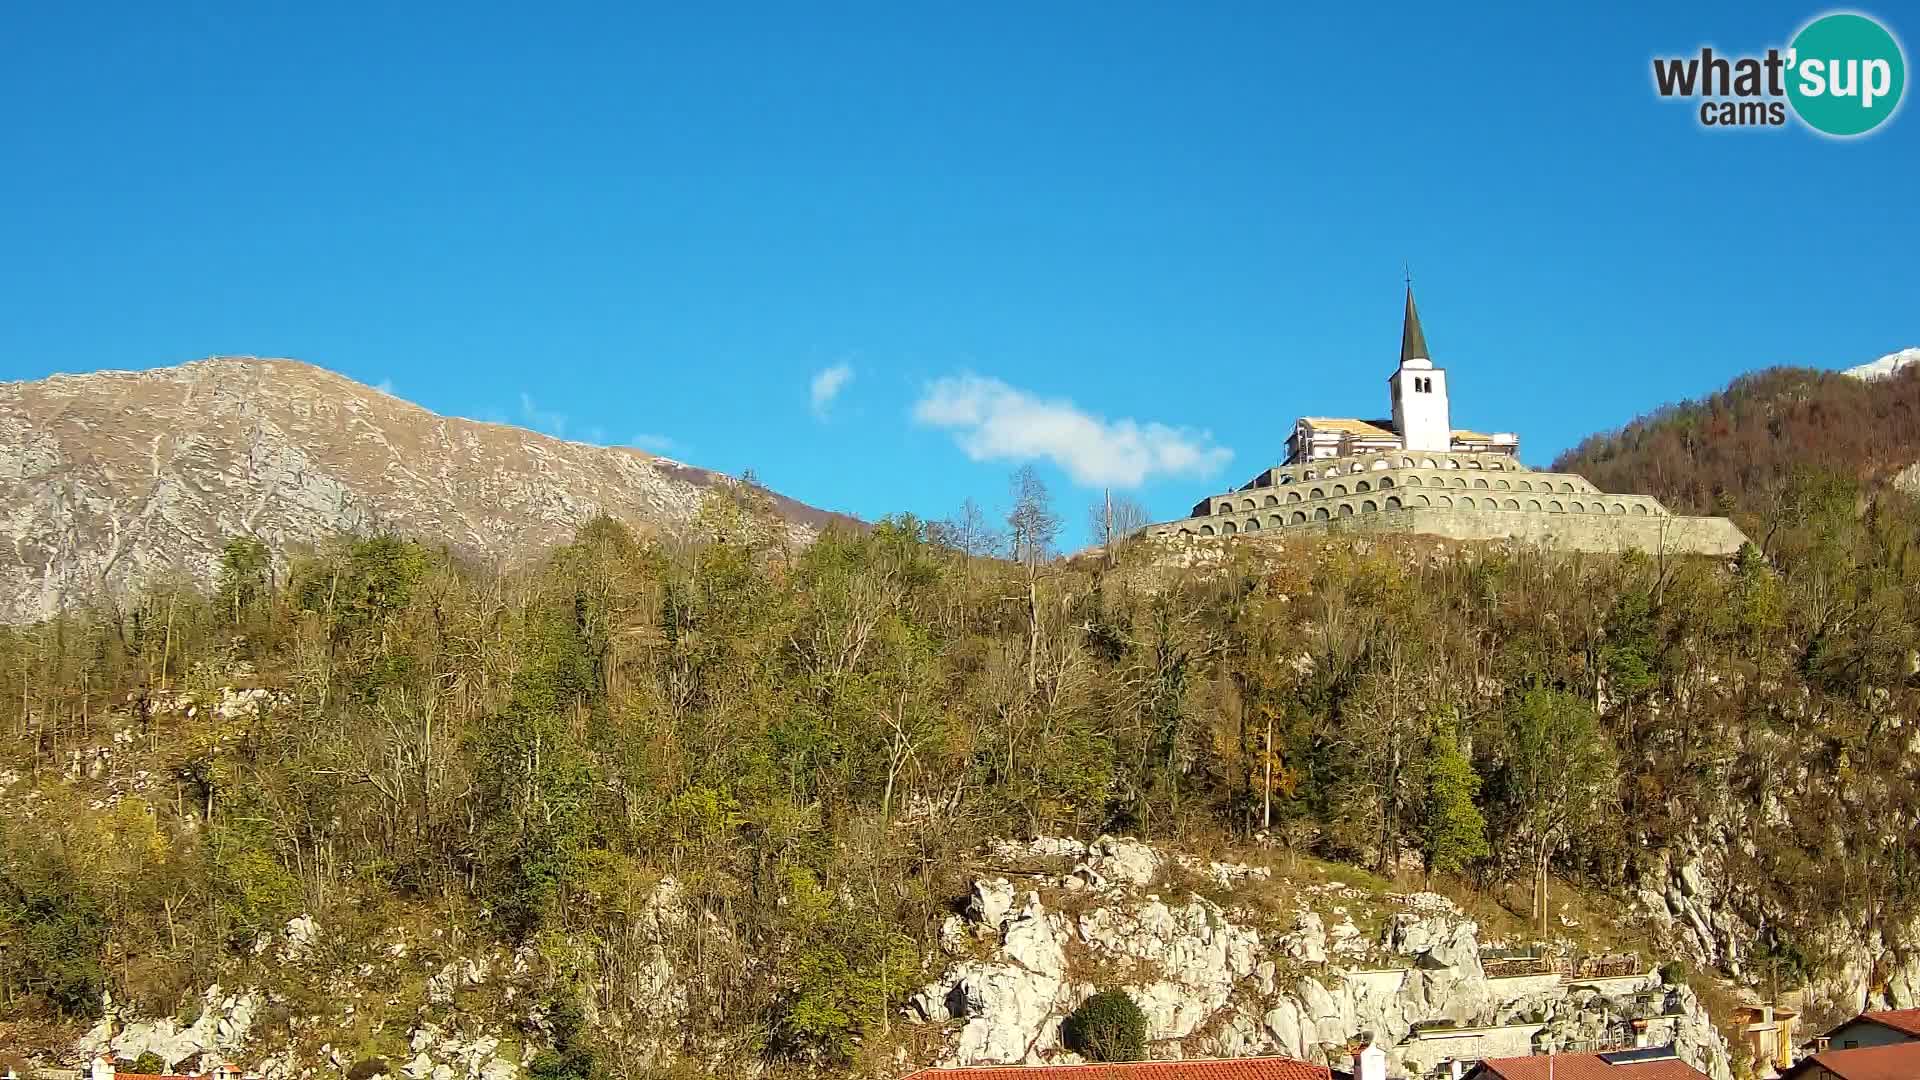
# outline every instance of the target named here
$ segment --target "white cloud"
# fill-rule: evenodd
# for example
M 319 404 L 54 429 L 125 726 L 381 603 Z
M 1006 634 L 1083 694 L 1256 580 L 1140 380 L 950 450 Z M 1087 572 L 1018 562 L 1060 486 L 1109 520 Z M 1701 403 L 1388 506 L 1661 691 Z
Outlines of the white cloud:
M 392 378 L 390 376 L 382 378 L 379 382 L 374 385 L 374 389 L 390 396 L 395 396 L 395 387 Z
M 1085 412 L 1066 400 L 1047 401 L 993 378 L 965 374 L 938 379 L 929 385 L 911 413 L 918 423 L 951 431 L 959 447 L 974 461 L 1026 461 L 1046 459 L 1061 467 L 1075 483 L 1088 487 L 1112 486 L 1132 489 L 1157 476 L 1208 476 L 1222 469 L 1232 457 L 1231 451 L 1214 443 L 1211 433 L 1128 419 L 1109 421 Z
M 854 376 L 854 370 L 849 363 L 841 362 L 816 373 L 810 381 L 810 398 L 812 410 L 817 418 L 824 420 L 832 403 Z
M 663 434 L 642 432 L 634 434 L 626 441 L 629 446 L 657 453 L 663 453 L 672 449 L 677 445 L 675 440 L 671 437 Z
M 522 392 L 520 396 L 520 413 L 523 422 L 532 429 L 564 439 L 568 423 L 567 415 L 563 412 L 540 409 L 528 393 Z

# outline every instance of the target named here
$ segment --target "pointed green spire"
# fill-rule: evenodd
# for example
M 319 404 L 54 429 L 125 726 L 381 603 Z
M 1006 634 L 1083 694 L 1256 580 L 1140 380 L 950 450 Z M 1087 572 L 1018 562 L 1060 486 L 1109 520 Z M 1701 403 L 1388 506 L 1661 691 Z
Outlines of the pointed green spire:
M 1403 364 L 1412 359 L 1431 359 L 1418 316 L 1411 287 L 1410 281 L 1407 288 L 1401 351 L 1401 360 Z

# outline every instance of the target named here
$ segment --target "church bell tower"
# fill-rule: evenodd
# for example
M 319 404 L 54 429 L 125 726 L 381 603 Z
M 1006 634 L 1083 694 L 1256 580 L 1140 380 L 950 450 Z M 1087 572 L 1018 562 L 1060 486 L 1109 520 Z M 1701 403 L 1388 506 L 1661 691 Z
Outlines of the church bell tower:
M 1407 450 L 1447 452 L 1453 448 L 1445 370 L 1433 366 L 1408 281 L 1399 366 L 1390 377 L 1393 428 Z

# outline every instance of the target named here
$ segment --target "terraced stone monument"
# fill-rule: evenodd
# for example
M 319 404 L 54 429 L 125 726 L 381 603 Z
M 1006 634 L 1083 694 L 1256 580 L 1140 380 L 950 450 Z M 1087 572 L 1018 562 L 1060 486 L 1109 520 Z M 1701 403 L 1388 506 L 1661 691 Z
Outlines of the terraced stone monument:
M 1579 475 L 1533 471 L 1518 460 L 1518 436 L 1508 433 L 1487 434 L 1451 427 L 1446 372 L 1432 364 L 1409 284 L 1406 298 L 1400 363 L 1390 377 L 1391 419 L 1303 417 L 1295 422 L 1283 464 L 1262 471 L 1238 489 L 1201 499 L 1185 519 L 1148 526 L 1147 536 L 1166 538 L 1248 537 L 1332 531 L 1425 534 L 1461 540 L 1514 540 L 1577 551 L 1732 554 L 1748 540 L 1727 518 L 1675 515 L 1652 496 L 1603 492 Z

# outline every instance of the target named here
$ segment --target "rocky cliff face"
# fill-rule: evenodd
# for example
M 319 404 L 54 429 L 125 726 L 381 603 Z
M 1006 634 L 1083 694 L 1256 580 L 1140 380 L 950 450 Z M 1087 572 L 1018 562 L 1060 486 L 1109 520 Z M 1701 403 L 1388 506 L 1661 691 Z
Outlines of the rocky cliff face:
M 1702 971 L 1722 971 L 1763 998 L 1769 993 L 1771 973 L 1765 956 L 1756 954 L 1768 898 L 1753 885 L 1736 885 L 1739 876 L 1727 870 L 1727 853 L 1743 843 L 1731 826 L 1711 819 L 1675 847 L 1654 853 L 1643 873 L 1634 904 L 1668 954 Z M 1900 918 L 1880 923 L 1849 912 L 1831 908 L 1797 939 L 1816 966 L 1800 990 L 1793 991 L 1794 975 L 1788 975 L 1786 1002 L 1803 1008 L 1804 1031 L 1817 1033 L 1866 1010 L 1920 1008 L 1920 920 Z
M 1570 978 L 1553 972 L 1515 973 L 1512 959 L 1492 960 L 1480 928 L 1449 899 L 1432 893 L 1375 895 L 1331 878 L 1314 883 L 1280 882 L 1265 868 L 1208 861 L 1123 838 L 1103 837 L 1089 845 L 1066 839 L 1001 843 L 991 855 L 998 873 L 976 879 L 962 910 L 942 925 L 928 957 L 931 980 L 906 1006 L 891 1059 L 870 1075 L 898 1075 L 922 1064 L 1074 1063 L 1081 1060 L 1062 1043 L 1063 1021 L 1096 990 L 1122 989 L 1144 1010 L 1153 1058 L 1284 1055 L 1346 1066 L 1353 1046 L 1367 1039 L 1386 1053 L 1390 1077 L 1445 1076 L 1450 1061 L 1640 1044 L 1666 1046 L 1716 1080 L 1732 1080 L 1728 1048 L 1692 991 L 1635 966 Z M 126 1061 L 150 1052 L 169 1065 L 216 1056 L 243 1062 L 269 1080 L 338 1075 L 380 1048 L 379 1070 L 395 1080 L 515 1080 L 544 1042 L 539 988 L 551 980 L 536 950 L 454 944 L 439 930 L 393 928 L 371 940 L 346 941 L 304 916 L 255 944 L 282 981 L 324 985 L 344 1015 L 307 1017 L 286 994 L 259 988 L 205 988 L 193 1020 L 143 1017 L 115 1006 L 62 1057 L 73 1063 L 104 1052 Z M 649 1026 L 619 1033 L 627 1052 L 658 1062 L 701 1063 L 708 1052 L 679 1038 L 688 978 L 655 947 L 657 979 L 636 1004 Z M 640 906 L 636 940 L 660 941 L 660 927 L 686 916 L 684 899 L 669 878 Z M 709 1048 L 715 1075 L 740 1073 L 721 1048 Z M 1283 889 L 1298 909 L 1276 924 L 1275 889 Z M 237 692 L 226 692 L 214 707 L 250 708 Z M 280 1036 L 265 1035 L 259 1017 L 277 1013 Z
M 636 450 L 569 442 L 513 427 L 444 417 L 317 367 L 289 360 L 228 357 L 142 372 L 106 372 L 0 385 L 0 536 L 13 550 L 0 569 L 0 621 L 32 620 L 163 577 L 210 582 L 223 544 L 234 535 L 256 535 L 278 554 L 339 535 L 387 530 L 448 545 L 468 557 L 510 560 L 566 539 L 578 525 L 601 513 L 632 523 L 677 532 L 693 520 L 705 490 L 734 480 Z M 771 500 L 796 540 L 806 541 L 833 516 L 776 495 Z
M 1288 932 L 1262 931 L 1251 909 L 1234 901 L 1235 884 L 1267 877 L 1262 869 L 1193 860 L 1110 836 L 1084 848 L 1067 839 L 1002 846 L 1002 862 L 1078 859 L 1069 874 L 1027 873 L 1056 899 L 999 877 L 977 880 L 964 914 L 950 917 L 939 936 L 951 963 L 911 1003 L 913 1017 L 945 1029 L 944 1065 L 1078 1061 L 1062 1041 L 1062 1022 L 1077 1004 L 1099 990 L 1121 987 L 1143 1008 L 1155 1057 L 1284 1055 L 1344 1066 L 1354 1045 L 1370 1040 L 1386 1053 L 1390 1076 L 1424 1077 L 1443 1072 L 1448 1061 L 1641 1044 L 1675 1046 L 1677 1055 L 1718 1080 L 1731 1078 L 1728 1048 L 1692 991 L 1635 966 L 1575 981 L 1551 972 L 1488 975 L 1477 928 L 1450 900 L 1428 892 L 1399 896 L 1378 933 L 1363 932 L 1342 900 L 1360 894 L 1334 880 L 1308 892 Z M 1212 883 L 1224 902 L 1181 890 L 1148 891 L 1170 867 Z

